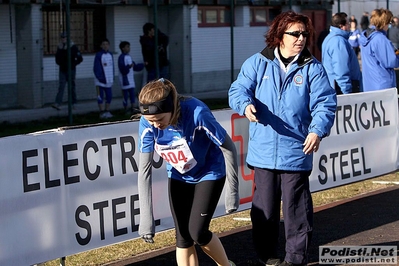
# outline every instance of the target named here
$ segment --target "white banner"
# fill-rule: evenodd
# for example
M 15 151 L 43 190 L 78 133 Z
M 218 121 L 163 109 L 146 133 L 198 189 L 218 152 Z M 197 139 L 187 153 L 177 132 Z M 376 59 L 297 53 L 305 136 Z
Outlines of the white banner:
M 363 93 L 342 95 L 338 96 L 338 103 L 335 122 L 331 132 L 330 136 L 322 140 L 320 150 L 314 155 L 312 176 L 311 174 L 311 191 L 318 191 L 382 175 L 398 169 L 398 152 L 399 146 L 398 139 L 399 135 L 398 116 L 398 100 L 396 88 L 378 91 Z
M 40 132 L 33 134 L 0 138 L 1 155 L 0 170 L 0 265 L 30 265 L 66 256 L 132 239 L 137 237 L 139 216 L 137 184 L 137 143 L 138 122 L 124 122 L 123 123 L 101 124 L 97 126 Z M 398 166 L 398 111 L 396 89 L 351 95 L 339 96 L 336 123 L 330 136 L 322 141 L 321 148 L 314 157 L 314 170 L 311 176 L 311 190 L 317 191 L 373 177 L 396 170 Z M 248 134 L 248 120 L 229 110 L 214 111 L 215 118 L 224 126 L 236 145 L 239 155 L 239 166 L 241 209 L 249 208 L 252 199 L 253 187 L 253 171 L 247 168 L 245 162 Z M 174 227 L 168 205 L 166 172 L 163 162 L 159 157 L 154 157 L 153 186 L 154 194 L 154 213 L 157 220 L 157 232 Z M 215 216 L 224 215 L 224 195 L 222 195 Z

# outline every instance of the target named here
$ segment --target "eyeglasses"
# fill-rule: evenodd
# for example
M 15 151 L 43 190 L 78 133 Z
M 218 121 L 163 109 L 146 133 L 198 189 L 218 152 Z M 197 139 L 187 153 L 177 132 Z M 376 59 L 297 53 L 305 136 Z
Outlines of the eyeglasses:
M 299 38 L 301 34 L 304 38 L 309 37 L 310 33 L 306 31 L 294 31 L 292 32 L 284 32 L 284 33 L 295 37 L 298 38 Z

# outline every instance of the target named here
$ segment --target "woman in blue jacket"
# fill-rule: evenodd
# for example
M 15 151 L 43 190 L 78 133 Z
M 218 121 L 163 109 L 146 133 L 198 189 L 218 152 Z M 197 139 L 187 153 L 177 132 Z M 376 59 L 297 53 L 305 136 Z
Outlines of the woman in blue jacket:
M 376 9 L 372 12 L 370 20 L 371 26 L 361 33 L 359 41 L 361 46 L 362 72 L 363 72 L 363 85 L 364 91 L 370 91 L 379 90 L 396 87 L 396 76 L 394 68 L 399 68 L 399 56 L 395 54 L 395 49 L 391 42 L 387 37 L 387 30 L 393 18 L 392 12 L 387 9 L 382 8 L 380 9 Z
M 312 168 L 313 153 L 319 149 L 321 139 L 327 136 L 334 122 L 336 106 L 336 93 L 329 83 L 328 78 L 322 64 L 311 55 L 307 48 L 314 33 L 311 20 L 306 16 L 290 11 L 281 14 L 274 19 L 266 36 L 266 48 L 247 59 L 243 64 L 237 80 L 233 82 L 229 91 L 229 105 L 241 115 L 245 115 L 250 121 L 247 163 L 254 171 L 255 190 L 252 202 L 251 215 L 254 246 L 260 261 L 268 265 L 305 265 L 307 261 L 307 254 L 313 227 L 313 211 L 312 200 L 309 188 L 309 178 Z M 281 264 L 277 254 L 281 196 L 283 201 L 283 210 L 286 240 L 286 256 Z

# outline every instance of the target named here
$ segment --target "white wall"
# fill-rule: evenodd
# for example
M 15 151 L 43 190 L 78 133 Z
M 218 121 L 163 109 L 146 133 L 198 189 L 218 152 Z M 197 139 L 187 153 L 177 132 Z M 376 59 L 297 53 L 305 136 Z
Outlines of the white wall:
M 139 40 L 141 35 L 143 35 L 142 27 L 148 20 L 148 12 L 146 6 L 131 7 L 127 6 L 126 7 L 116 6 L 115 9 L 115 41 L 114 39 L 115 47 L 115 51 L 118 55 L 116 57 L 120 55 L 119 43 L 122 41 L 126 41 L 130 42 L 130 47 L 131 49 L 130 54 L 133 60 L 137 63 L 142 63 L 143 61 L 141 52 L 141 48 Z
M 264 35 L 267 31 L 269 27 L 263 26 L 250 26 L 250 17 L 249 6 L 242 6 L 239 10 L 243 17 L 243 25 L 234 28 L 234 68 L 239 69 L 244 61 L 249 57 L 255 53 L 260 52 L 265 46 L 265 40 Z M 236 12 L 236 18 L 238 15 L 236 10 Z
M 192 38 L 192 68 L 193 72 L 202 72 L 224 70 L 229 70 L 231 65 L 230 58 L 231 50 L 230 27 L 203 27 L 199 28 L 197 22 L 197 5 L 191 10 Z M 265 44 L 263 36 L 267 29 L 266 27 L 250 27 L 249 22 L 249 6 L 238 7 L 238 13 L 236 13 L 236 17 L 242 17 L 242 25 L 234 26 L 234 68 L 238 70 L 245 59 L 264 48 Z
M 142 6 L 132 7 L 134 6 L 127 7 L 115 6 L 114 27 L 114 31 L 115 33 L 113 42 L 115 43 L 115 50 L 116 54 L 114 54 L 116 77 L 118 74 L 118 68 L 117 66 L 118 58 L 121 53 L 119 47 L 120 41 L 128 41 L 130 44 L 130 54 L 132 58 L 135 63 L 143 63 L 143 59 L 141 51 L 141 46 L 139 41 L 141 35 L 143 35 L 142 27 L 148 20 L 148 12 L 146 6 Z M 143 83 L 143 75 L 146 71 L 134 72 L 135 75 L 136 91 L 142 87 Z M 118 80 L 115 80 L 117 86 L 119 86 Z
M 9 9 L 9 5 L 0 5 L 0 30 L 1 34 L 0 43 L 0 84 L 8 84 L 17 82 L 16 59 L 16 48 L 15 23 L 14 19 L 15 17 L 14 6 L 12 6 L 10 15 Z M 11 21 L 9 20 L 11 15 Z

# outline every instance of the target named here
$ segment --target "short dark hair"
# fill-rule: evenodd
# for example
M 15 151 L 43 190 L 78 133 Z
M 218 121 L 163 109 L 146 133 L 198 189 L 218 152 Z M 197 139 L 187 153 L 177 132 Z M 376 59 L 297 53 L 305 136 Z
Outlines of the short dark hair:
M 331 26 L 339 28 L 347 24 L 347 17 L 348 17 L 346 13 L 344 12 L 341 12 L 334 14 L 331 21 Z
M 122 41 L 121 43 L 120 41 L 119 47 L 122 52 L 122 49 L 128 45 L 130 46 L 130 43 L 127 41 Z
M 109 40 L 106 38 L 102 38 L 101 40 L 101 44 L 104 42 L 108 42 L 106 43 L 110 44 Z
M 143 33 L 144 35 L 148 35 L 148 33 L 150 30 L 155 28 L 155 25 L 151 23 L 145 23 L 143 26 Z

